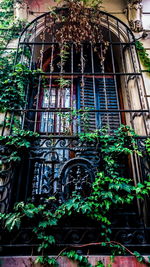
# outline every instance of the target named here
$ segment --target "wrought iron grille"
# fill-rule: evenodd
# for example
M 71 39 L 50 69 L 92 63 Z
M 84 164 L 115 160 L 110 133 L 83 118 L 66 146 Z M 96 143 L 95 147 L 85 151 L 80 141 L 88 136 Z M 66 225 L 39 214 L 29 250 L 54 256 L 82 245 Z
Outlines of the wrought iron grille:
M 67 57 L 64 63 L 60 55 L 64 45 L 57 41 L 55 33 L 60 25 L 53 16 L 51 11 L 35 19 L 23 32 L 19 40 L 16 61 L 26 65 L 33 73 L 33 80 L 27 85 L 25 99 L 25 108 L 6 112 L 1 135 L 12 134 L 12 127 L 16 113 L 21 123 L 22 129 L 27 129 L 40 133 L 40 137 L 32 146 L 28 155 L 24 155 L 24 159 L 14 171 L 7 170 L 4 174 L 0 188 L 2 212 L 10 209 L 14 202 L 30 198 L 38 203 L 51 195 L 59 195 L 59 203 L 68 199 L 74 190 L 80 192 L 84 196 L 90 194 L 91 184 L 100 165 L 100 155 L 96 144 L 88 144 L 84 141 L 78 140 L 77 133 L 99 129 L 106 126 L 110 135 L 122 124 L 130 125 L 135 131 L 141 135 L 141 139 L 149 133 L 149 107 L 145 91 L 144 83 L 136 51 L 135 40 L 129 28 L 118 19 L 104 12 L 100 12 L 101 33 L 104 41 L 94 44 L 90 42 L 82 43 L 78 48 L 74 42 L 65 43 L 65 50 Z M 121 211 L 118 216 L 118 221 L 113 223 L 114 227 L 113 231 L 114 239 L 122 239 L 129 246 L 133 244 L 148 246 L 149 238 L 145 231 L 149 232 L 149 227 L 145 229 L 142 220 L 134 227 L 130 221 L 138 217 L 137 213 Z M 71 220 L 68 233 L 68 226 L 64 226 L 66 237 L 63 241 L 60 233 L 60 243 L 83 243 L 91 235 L 91 242 L 96 241 L 92 239 L 98 226 L 91 227 L 90 221 L 85 234 L 82 226 L 71 226 Z M 141 174 L 141 163 L 135 154 L 133 158 L 135 173 L 135 181 Z M 25 230 L 27 237 L 27 248 L 34 244 L 34 240 L 28 240 L 30 229 Z M 21 232 L 19 239 L 14 241 L 14 247 L 23 240 Z M 144 175 L 148 168 L 147 163 L 142 165 L 142 171 Z M 7 122 L 9 117 L 10 127 L 8 133 Z M 124 215 L 126 219 L 126 224 L 122 221 Z M 7 246 L 4 241 L 3 247 Z
M 16 62 L 24 64 L 33 72 L 34 78 L 28 85 L 26 89 L 25 107 L 19 111 L 22 128 L 40 132 L 41 135 L 56 134 L 61 135 L 65 134 L 72 135 L 84 130 L 83 124 L 85 124 L 83 116 L 79 115 L 72 117 L 68 114 L 74 110 L 79 110 L 88 115 L 89 125 L 89 131 L 107 126 L 110 135 L 121 123 L 130 125 L 140 135 L 145 135 L 149 134 L 149 104 L 146 95 L 145 87 L 139 62 L 136 51 L 134 36 L 128 27 L 116 18 L 104 12 L 100 12 L 100 21 L 101 29 L 100 36 L 102 36 L 99 43 L 85 42 L 77 47 L 75 43 L 71 42 L 63 44 L 58 42 L 57 34 L 58 30 L 61 26 L 54 15 L 50 12 L 35 19 L 23 32 L 19 40 Z M 15 111 L 10 114 L 6 114 L 6 119 L 11 116 L 10 122 L 14 121 Z M 5 122 L 2 130 L 2 135 L 5 134 Z M 58 9 L 56 13 L 61 14 L 62 10 Z M 65 47 L 66 54 L 61 57 Z M 64 16 L 64 10 L 62 14 Z M 141 127 L 138 127 L 139 123 Z

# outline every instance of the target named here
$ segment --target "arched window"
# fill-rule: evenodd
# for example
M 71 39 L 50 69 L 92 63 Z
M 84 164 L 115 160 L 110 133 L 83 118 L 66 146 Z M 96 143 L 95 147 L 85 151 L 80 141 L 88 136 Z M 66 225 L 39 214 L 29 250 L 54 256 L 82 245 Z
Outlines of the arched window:
M 23 127 L 29 129 L 40 132 L 42 134 L 72 134 L 82 131 L 84 121 L 81 119 L 85 116 L 79 116 L 75 123 L 69 117 L 67 121 L 67 111 L 76 110 L 88 110 L 89 122 L 89 130 L 99 129 L 106 126 L 111 134 L 121 123 L 128 124 L 142 135 L 147 134 L 148 124 L 144 111 L 139 115 L 135 110 L 147 110 L 148 106 L 147 100 L 144 96 L 144 86 L 136 53 L 134 37 L 129 29 L 120 21 L 114 17 L 103 12 L 100 12 L 100 37 L 98 42 L 94 43 L 90 40 L 77 45 L 74 40 L 63 44 L 59 42 L 58 31 L 61 26 L 54 15 L 49 13 L 43 15 L 36 19 L 25 30 L 20 39 L 19 46 L 22 50 L 21 60 L 26 62 L 32 70 L 40 69 L 37 80 L 33 84 L 29 86 L 26 95 L 27 103 L 25 108 L 33 111 L 26 112 L 23 117 Z M 60 116 L 60 112 L 66 115 L 66 116 Z M 140 123 L 141 129 L 136 125 Z M 60 9 L 59 13 L 63 16 Z M 136 102 L 132 99 L 136 98 Z M 123 112 L 124 109 L 128 111 Z
M 75 42 L 75 40 L 63 43 L 59 42 L 57 35 L 57 31 L 61 26 L 54 15 L 50 12 L 35 19 L 23 32 L 19 40 L 17 61 L 27 65 L 33 74 L 33 78 L 26 88 L 25 106 L 20 113 L 20 117 L 22 129 L 27 129 L 40 133 L 38 141 L 31 149 L 29 159 L 25 162 L 29 167 L 22 166 L 20 177 L 22 177 L 22 190 L 18 191 L 17 200 L 21 199 L 25 200 L 29 197 L 39 199 L 45 196 L 61 193 L 61 196 L 64 200 L 69 194 L 65 184 L 71 179 L 70 183 L 74 183 L 69 189 L 71 192 L 76 185 L 75 178 L 80 171 L 86 180 L 84 184 L 92 181 L 99 163 L 98 151 L 93 146 L 89 147 L 84 143 L 77 141 L 77 133 L 84 132 L 91 132 L 106 127 L 109 134 L 114 134 L 114 131 L 119 127 L 121 123 L 129 125 L 140 135 L 145 135 L 148 133 L 149 125 L 147 116 L 148 108 L 147 100 L 144 95 L 145 90 L 137 56 L 134 37 L 128 27 L 118 19 L 104 12 L 99 12 L 100 18 L 100 37 L 97 42 L 92 43 L 91 39 L 79 44 Z M 60 8 L 57 13 L 61 12 Z M 77 159 L 81 158 L 81 162 Z

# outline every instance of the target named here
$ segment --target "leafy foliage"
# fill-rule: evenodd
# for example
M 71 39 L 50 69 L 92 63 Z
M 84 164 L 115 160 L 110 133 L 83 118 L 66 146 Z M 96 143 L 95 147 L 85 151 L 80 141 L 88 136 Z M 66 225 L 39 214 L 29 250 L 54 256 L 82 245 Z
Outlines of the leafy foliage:
M 55 258 L 46 256 L 38 256 L 35 261 L 35 263 L 39 263 L 46 267 L 46 266 L 50 266 L 57 267 L 58 265 L 58 264 Z
M 0 78 L 1 82 L 0 87 L 0 111 L 5 111 L 3 110 L 8 109 L 21 108 L 24 104 L 24 94 L 26 85 L 29 79 L 30 72 L 26 66 L 22 64 L 16 64 L 14 67 L 15 55 L 16 53 L 9 50 L 7 52 L 7 46 L 9 42 L 13 39 L 18 38 L 21 31 L 25 25 L 25 22 L 21 20 L 17 21 L 14 21 L 14 12 L 13 8 L 14 2 L 13 0 L 2 0 L 0 4 L 0 16 L 1 14 L 0 23 Z
M 12 0 L 3 0 L 0 4 L 1 13 L 0 26 L 0 45 L 2 49 L 0 51 L 0 81 L 1 79 L 0 88 L 0 111 L 2 112 L 7 111 L 13 109 L 19 109 L 23 107 L 25 103 L 25 90 L 27 85 L 31 79 L 31 72 L 26 65 L 19 63 L 14 66 L 15 56 L 15 52 L 11 51 L 7 52 L 7 46 L 9 42 L 13 39 L 18 37 L 21 31 L 25 24 L 25 21 L 14 21 L 13 7 L 14 1 Z M 30 146 L 32 141 L 37 135 L 30 131 L 20 130 L 20 126 L 18 122 L 16 123 L 16 119 L 14 115 L 14 121 L 12 125 L 12 136 L 4 136 L 0 137 L 0 145 L 4 147 L 4 149 L 0 157 L 0 166 L 3 168 L 6 164 L 19 161 L 21 160 L 21 156 L 23 151 L 27 150 Z M 10 125 L 10 120 L 9 115 L 6 121 L 6 126 L 8 131 Z M 3 123 L 0 125 L 3 126 Z
M 150 138 L 148 138 L 145 143 L 147 153 L 150 157 Z
M 91 263 L 90 265 L 87 258 L 82 255 L 79 255 L 76 251 L 72 250 L 68 252 L 65 252 L 61 255 L 65 256 L 70 259 L 76 262 L 77 262 L 79 267 L 92 267 Z
M 0 44 L 1 48 L 5 48 L 11 40 L 19 37 L 19 34 L 25 25 L 25 21 L 22 20 L 14 21 L 14 12 L 13 8 L 14 2 L 13 0 L 2 0 L 0 3 L 0 40 Z M 3 51 L 0 52 L 1 53 L 3 53 Z
M 35 138 L 39 136 L 40 135 L 31 131 L 20 130 L 19 128 L 13 128 L 13 134 L 8 136 L 0 136 L 0 144 L 3 149 L 0 156 L 0 167 L 1 165 L 2 169 L 4 164 L 7 165 L 11 164 L 12 162 L 14 163 L 20 161 L 21 161 L 23 154 L 27 152 L 27 151 L 30 147 L 32 142 Z
M 1 83 L 0 87 L 1 95 L 0 101 L 1 111 L 14 109 L 21 108 L 25 103 L 25 89 L 28 83 L 31 78 L 31 71 L 24 65 L 20 64 L 14 65 L 16 66 L 9 65 L 9 59 L 5 58 L 5 65 L 1 65 L 1 69 L 0 73 Z M 4 60 L 2 60 L 3 62 L 4 64 Z M 7 73 L 6 75 L 6 71 L 7 69 Z
M 140 41 L 136 41 L 136 47 L 141 61 L 143 65 L 147 71 L 148 72 L 150 72 L 150 59 L 148 53 L 147 54 L 146 50 L 143 45 Z
M 96 265 L 94 266 L 97 267 L 105 267 L 105 266 L 102 261 L 98 261 Z M 112 266 L 108 266 L 106 267 L 110 267 Z

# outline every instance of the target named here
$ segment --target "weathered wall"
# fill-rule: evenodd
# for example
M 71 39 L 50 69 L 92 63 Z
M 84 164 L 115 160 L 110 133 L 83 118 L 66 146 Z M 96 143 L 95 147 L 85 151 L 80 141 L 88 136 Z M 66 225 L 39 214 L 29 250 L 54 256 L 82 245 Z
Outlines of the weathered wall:
M 119 256 L 115 257 L 114 261 L 115 262 L 111 263 L 110 258 L 109 256 L 89 256 L 88 259 L 92 266 L 96 266 L 95 265 L 100 259 L 104 264 L 107 267 L 110 262 L 112 265 L 110 266 L 115 267 L 146 267 L 146 265 L 138 262 L 135 257 L 130 256 L 132 257 Z M 2 257 L 4 258 L 0 258 L 0 266 L 3 267 L 33 267 L 34 257 Z M 75 267 L 79 266 L 77 264 L 72 262 L 66 258 L 64 257 L 59 257 L 58 259 L 59 267 Z M 41 265 L 37 264 L 36 263 L 35 267 L 39 267 Z
M 27 2 L 29 8 L 28 11 L 28 20 L 30 21 L 34 19 L 34 18 L 38 16 L 42 13 L 49 11 L 51 7 L 56 6 L 56 2 L 55 2 L 52 0 L 29 0 L 25 1 Z M 114 0 L 112 1 L 108 0 L 104 0 L 102 6 L 102 10 L 103 10 L 116 16 L 120 19 L 126 23 L 127 23 L 127 21 L 124 11 L 126 7 L 126 1 L 120 0 Z M 34 12 L 33 16 L 32 13 L 32 12 Z

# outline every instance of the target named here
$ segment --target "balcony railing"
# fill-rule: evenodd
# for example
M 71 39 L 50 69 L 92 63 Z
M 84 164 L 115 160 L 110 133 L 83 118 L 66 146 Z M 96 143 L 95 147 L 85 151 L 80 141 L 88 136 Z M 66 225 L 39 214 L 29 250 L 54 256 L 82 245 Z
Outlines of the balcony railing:
M 11 164 L 9 169 L 1 171 L 0 199 L 1 209 L 3 212 L 11 209 L 15 202 L 31 200 L 36 203 L 40 203 L 51 196 L 56 196 L 59 204 L 67 200 L 73 191 L 77 191 L 85 198 L 90 192 L 92 183 L 97 172 L 101 165 L 101 156 L 99 146 L 97 142 L 88 142 L 79 138 L 80 133 L 98 130 L 96 123 L 99 120 L 104 127 L 107 125 L 108 134 L 113 135 L 120 124 L 119 118 L 123 120 L 128 114 L 131 125 L 136 126 L 134 123 L 137 119 L 146 118 L 149 113 L 149 110 L 89 110 L 76 112 L 64 109 L 60 110 L 52 109 L 39 110 L 19 110 L 5 114 L 4 123 L 2 131 L 2 135 L 14 135 L 13 129 L 14 125 L 19 123 L 25 129 L 29 129 L 39 133 L 39 137 L 32 144 L 28 152 L 24 154 L 21 162 L 13 168 Z M 149 223 L 145 224 L 148 214 L 146 210 L 144 217 L 140 217 L 137 204 L 136 208 L 126 209 L 122 209 L 115 211 L 115 219 L 112 214 L 112 240 L 116 240 L 131 248 L 134 246 L 141 251 L 145 253 L 150 249 L 150 230 Z M 71 245 L 72 244 L 80 244 L 100 241 L 99 230 L 99 226 L 90 220 L 85 227 L 85 218 L 83 217 L 76 221 L 72 218 L 67 221 L 62 222 L 62 225 L 52 229 L 54 235 L 58 237 L 56 247 L 51 249 L 57 254 L 57 248 Z M 27 223 L 15 234 L 15 232 L 9 235 L 5 231 L 1 230 L 1 246 L 3 254 L 22 254 L 25 247 L 27 254 L 38 245 L 34 239 L 32 231 L 32 226 Z M 145 136 L 138 136 L 137 143 L 144 156 L 146 157 L 140 158 L 135 154 L 132 159 L 134 165 L 135 179 L 139 179 L 143 180 L 147 177 L 149 170 L 148 162 L 144 150 L 144 144 Z M 93 246 L 90 252 L 100 253 Z M 126 165 L 121 162 L 121 168 L 126 170 Z M 43 115 L 46 118 L 43 124 Z M 54 120 L 49 120 L 52 115 Z M 109 118 L 110 124 L 106 123 Z M 1 146 L 2 154 L 4 148 Z M 107 253 L 105 250 L 101 253 Z M 91 118 L 94 123 L 90 122 Z

